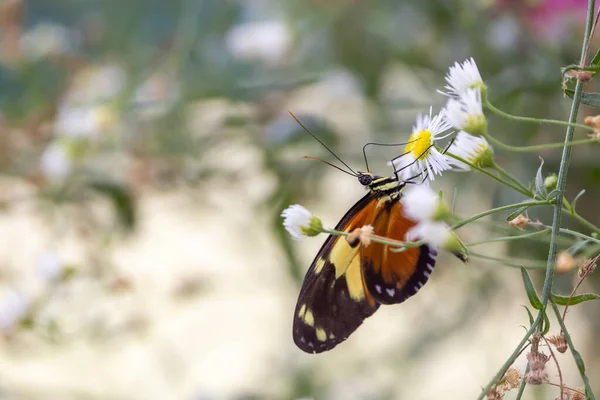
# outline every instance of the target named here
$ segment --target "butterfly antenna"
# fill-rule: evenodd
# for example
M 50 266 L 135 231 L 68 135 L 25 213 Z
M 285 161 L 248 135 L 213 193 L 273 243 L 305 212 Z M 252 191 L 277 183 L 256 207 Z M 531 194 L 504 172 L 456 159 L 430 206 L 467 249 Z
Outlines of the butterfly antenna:
M 353 176 L 357 176 L 358 174 L 347 164 L 339 157 L 327 146 L 317 137 L 308 130 L 300 121 L 293 112 L 290 111 L 289 113 L 304 130 L 316 140 L 326 149 L 347 168 L 352 172 Z M 337 168 L 340 169 L 342 168 Z
M 395 175 L 397 179 L 398 181 L 399 179 L 398 174 L 402 171 L 409 167 L 413 165 L 425 154 L 427 154 L 428 150 L 432 148 L 433 144 L 427 147 L 427 148 L 420 156 L 410 163 L 404 166 L 398 170 L 395 170 Z M 392 166 L 394 161 L 405 155 L 406 155 L 411 152 L 409 151 L 408 151 L 393 159 L 392 160 Z M 409 180 L 414 178 L 420 175 L 422 172 L 417 175 L 413 177 L 409 178 Z M 425 180 L 427 176 L 426 175 L 423 181 Z
M 356 177 L 357 175 L 351 173 L 333 164 L 318 158 L 310 156 L 304 156 L 305 159 L 308 159 L 320 161 L 343 172 L 349 175 Z
M 366 143 L 363 147 L 363 155 L 367 172 L 369 172 L 368 160 L 366 154 L 366 150 L 367 146 L 372 145 L 384 146 L 388 147 L 397 146 L 407 145 L 417 140 L 415 138 L 415 140 L 407 142 L 401 143 L 388 144 L 373 142 Z

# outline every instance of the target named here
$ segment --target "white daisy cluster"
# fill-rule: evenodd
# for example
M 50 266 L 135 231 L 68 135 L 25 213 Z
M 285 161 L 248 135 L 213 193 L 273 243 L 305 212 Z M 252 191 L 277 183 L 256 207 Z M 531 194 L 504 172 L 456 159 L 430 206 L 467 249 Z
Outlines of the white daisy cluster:
M 461 64 L 456 63 L 450 68 L 446 78 L 446 92 L 440 92 L 449 97 L 447 104 L 437 115 L 433 116 L 430 108 L 429 115 L 418 115 L 404 153 L 392 160 L 392 164 L 400 179 L 407 181 L 420 182 L 426 184 L 444 171 L 454 167 L 464 170 L 471 169 L 467 164 L 447 155 L 449 153 L 480 167 L 488 167 L 492 165 L 493 152 L 491 147 L 482 135 L 487 132 L 487 121 L 483 113 L 482 99 L 486 92 L 486 87 L 472 57 Z M 447 149 L 443 151 L 435 144 L 440 140 L 453 135 L 454 131 L 458 132 Z
M 463 260 L 467 259 L 467 250 L 455 233 L 451 230 L 446 221 L 449 216 L 449 208 L 431 188 L 425 185 L 415 185 L 408 188 L 403 197 L 403 213 L 409 219 L 418 223 L 406 233 L 406 241 L 410 242 L 414 242 L 422 240 L 432 247 L 437 248 L 441 247 L 453 253 Z

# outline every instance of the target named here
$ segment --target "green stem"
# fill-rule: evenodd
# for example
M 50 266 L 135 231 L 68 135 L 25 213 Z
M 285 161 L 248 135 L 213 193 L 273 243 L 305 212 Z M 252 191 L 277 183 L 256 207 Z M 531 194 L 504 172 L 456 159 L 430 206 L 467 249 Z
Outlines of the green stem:
M 519 180 L 514 177 L 507 171 L 494 162 L 492 168 L 499 172 L 501 175 L 507 178 L 522 189 L 524 191 L 528 193 L 530 193 L 531 197 L 533 197 L 533 193 L 531 193 L 530 189 L 523 185 Z
M 557 249 L 557 241 L 560 231 L 563 207 L 562 206 L 566 185 L 567 175 L 571 157 L 571 148 L 569 145 L 572 141 L 574 130 L 574 126 L 569 126 L 566 131 L 565 138 L 565 145 L 563 149 L 558 176 L 558 180 L 556 189 L 557 193 L 555 200 L 554 212 L 550 240 L 547 266 L 542 293 L 542 300 L 543 307 L 540 311 L 540 316 L 544 311 L 551 294 L 551 290 L 554 276 L 554 267 L 556 259 Z M 576 120 L 581 99 L 583 87 L 583 83 L 578 80 L 575 89 L 569 118 L 569 122 L 573 122 Z M 594 14 L 594 0 L 590 0 L 589 4 L 588 17 L 582 52 L 581 61 L 585 60 L 586 55 L 585 51 L 588 42 Z
M 452 230 L 455 230 L 473 221 L 492 214 L 499 212 L 516 209 L 516 208 L 537 206 L 540 205 L 547 205 L 551 203 L 551 201 L 545 200 L 539 201 L 533 201 L 514 204 L 499 207 L 488 210 L 472 216 L 468 218 L 462 220 L 458 222 L 451 227 Z
M 570 144 L 574 133 L 574 126 L 568 125 L 565 136 L 565 145 L 563 149 L 558 177 L 557 189 L 558 193 L 555 199 L 554 213 L 546 271 L 542 293 L 542 302 L 543 306 L 532 325 L 518 346 L 493 379 L 489 382 L 480 395 L 479 400 L 483 398 L 494 384 L 499 380 L 506 369 L 513 363 L 524 344 L 532 333 L 536 330 L 545 313 L 547 303 L 550 298 L 553 280 L 557 249 L 563 207 L 562 206 L 571 152 Z M 583 362 L 572 344 L 555 303 L 550 301 L 558 318 L 566 338 L 568 337 L 567 342 L 576 361 L 585 384 L 588 398 L 595 399 L 593 394 L 589 388 L 589 383 L 583 367 Z M 594 19 L 595 0 L 589 0 L 585 33 L 583 41 L 580 66 L 585 64 L 587 50 Z M 583 87 L 583 83 L 578 80 L 575 89 L 569 119 L 570 125 L 575 122 L 580 104 Z
M 374 235 L 369 238 L 373 242 L 379 243 L 392 246 L 397 248 L 404 249 L 402 250 L 421 246 L 425 241 L 408 242 L 404 242 L 385 238 Z M 336 230 L 332 229 L 323 228 L 323 232 L 331 235 L 342 236 L 346 237 L 351 233 Z
M 466 247 L 470 247 L 479 245 L 484 244 L 498 242 L 502 242 L 514 240 L 518 240 L 526 238 L 530 238 L 536 236 L 542 235 L 551 232 L 549 228 L 543 230 L 515 236 L 510 236 L 500 237 L 483 241 L 466 244 Z M 597 242 L 600 243 L 600 241 Z
M 501 367 L 496 374 L 488 384 L 483 389 L 478 398 L 478 400 L 482 400 L 487 394 L 493 385 L 500 380 L 505 373 L 512 364 L 521 353 L 523 348 L 529 339 L 530 336 L 535 330 L 542 319 L 542 314 L 538 314 L 538 316 L 516 348 L 513 352 Z
M 502 264 L 505 266 L 517 268 L 534 269 L 544 269 L 547 265 L 544 263 L 540 263 L 532 265 L 524 265 L 521 263 L 516 263 L 511 261 L 513 260 L 508 260 L 489 256 L 473 252 L 469 252 L 469 256 L 470 256 Z M 527 261 L 535 262 L 535 260 L 529 260 Z
M 499 177 L 476 165 L 471 163 L 464 159 L 449 152 L 444 153 L 450 157 L 465 164 L 474 169 L 486 175 L 499 182 L 528 197 L 533 197 L 532 193 L 528 190 L 524 190 L 518 187 L 507 182 Z
M 597 233 L 600 233 L 600 228 L 588 221 L 577 213 L 578 212 L 572 211 L 571 210 L 571 209 L 563 207 L 563 211 L 565 211 L 572 217 L 587 228 Z
M 529 117 L 517 116 L 506 112 L 497 108 L 490 103 L 486 97 L 483 101 L 483 105 L 489 110 L 494 113 L 503 117 L 517 121 L 539 124 L 549 124 L 554 125 L 565 126 L 573 128 L 579 128 L 584 129 L 589 131 L 593 131 L 593 128 L 589 126 L 575 123 L 558 120 L 546 119 L 541 119 Z
M 560 232 L 587 240 L 595 243 L 600 244 L 600 240 L 590 236 L 574 231 L 564 228 L 560 228 Z
M 553 299 L 551 299 L 550 302 L 560 326 L 563 334 L 567 343 L 572 354 L 578 369 L 586 390 L 586 398 L 589 400 L 596 400 L 594 395 L 587 376 L 585 372 L 585 366 L 582 358 L 578 351 L 575 348 L 570 335 L 562 318 L 560 311 L 557 306 Z
M 600 139 L 595 138 L 578 140 L 574 141 L 569 141 L 569 143 L 554 143 L 538 145 L 524 146 L 514 146 L 506 144 L 493 137 L 488 132 L 483 135 L 493 144 L 497 147 L 502 148 L 503 150 L 515 152 L 535 152 L 539 151 L 559 148 L 570 147 L 576 145 L 585 144 L 596 143 L 600 141 Z M 567 128 L 573 130 L 573 127 Z

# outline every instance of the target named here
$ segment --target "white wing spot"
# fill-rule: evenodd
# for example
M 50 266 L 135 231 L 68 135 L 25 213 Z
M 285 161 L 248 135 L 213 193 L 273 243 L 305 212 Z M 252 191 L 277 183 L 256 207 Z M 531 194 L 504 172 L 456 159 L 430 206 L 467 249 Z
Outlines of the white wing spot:
M 426 278 L 429 278 L 430 274 L 430 272 L 426 271 L 424 271 L 423 274 Z
M 424 283 L 420 281 L 418 283 L 417 281 L 417 285 L 420 289 L 424 284 Z
M 308 347 L 313 348 L 314 348 L 314 344 L 311 342 L 309 342 L 307 343 Z
M 395 289 L 391 288 L 387 288 L 389 289 L 386 289 L 386 291 L 390 297 L 394 296 L 395 292 Z
M 304 343 L 305 343 L 305 339 L 303 335 L 300 339 L 301 342 Z
M 380 285 L 376 284 L 375 287 L 376 291 L 381 294 L 382 292 L 382 287 Z
M 434 266 L 431 264 L 427 264 L 427 268 L 431 271 L 433 270 Z

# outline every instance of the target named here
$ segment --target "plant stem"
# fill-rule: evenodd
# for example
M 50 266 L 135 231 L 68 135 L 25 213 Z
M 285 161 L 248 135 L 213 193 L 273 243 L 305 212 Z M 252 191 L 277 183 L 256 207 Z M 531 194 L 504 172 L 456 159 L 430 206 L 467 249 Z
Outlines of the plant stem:
M 593 128 L 589 126 L 575 123 L 558 120 L 545 119 L 541 119 L 529 117 L 517 116 L 506 112 L 497 108 L 490 103 L 486 97 L 483 101 L 483 105 L 492 112 L 505 118 L 523 122 L 539 124 L 549 124 L 556 125 L 565 126 L 573 128 L 579 128 L 584 129 L 589 131 L 593 131 Z
M 563 207 L 562 206 L 566 185 L 567 175 L 571 157 L 571 145 L 575 126 L 569 125 L 566 131 L 563 151 L 558 176 L 557 189 L 557 194 L 555 202 L 547 265 L 541 299 L 543 306 L 539 313 L 541 316 L 545 311 L 546 305 L 551 294 L 551 290 L 553 281 L 557 249 L 557 240 L 560 231 Z M 586 60 L 586 49 L 588 44 L 590 32 L 592 28 L 595 4 L 595 0 L 589 0 L 586 30 L 583 42 L 581 58 L 581 64 Z M 578 79 L 574 92 L 572 104 L 569 119 L 569 123 L 573 124 L 576 120 L 583 90 L 583 83 Z
M 541 205 L 547 205 L 551 203 L 551 201 L 545 200 L 539 201 L 533 201 L 520 203 L 498 207 L 472 216 L 458 222 L 451 227 L 452 230 L 455 230 L 473 221 L 492 214 L 503 211 L 512 210 L 518 208 L 525 207 L 529 207 Z
M 459 161 L 480 172 L 503 184 L 524 195 L 528 197 L 533 197 L 533 194 L 528 190 L 524 190 L 514 185 L 507 182 L 501 178 L 495 175 L 480 167 L 475 165 L 464 159 L 449 152 L 445 152 L 446 155 Z
M 573 146 L 583 144 L 598 143 L 600 139 L 595 138 L 578 140 L 574 141 L 569 141 L 569 143 L 554 143 L 538 145 L 526 146 L 514 146 L 506 144 L 502 142 L 490 135 L 487 133 L 483 136 L 496 146 L 503 149 L 503 150 L 515 152 L 534 152 L 539 151 Z M 568 130 L 570 128 L 573 133 L 573 127 L 569 126 Z
M 585 226 L 589 229 L 597 233 L 600 233 L 600 228 L 588 221 L 584 218 L 580 216 L 577 212 L 573 212 L 569 209 L 567 208 L 563 208 L 564 212 L 565 211 L 576 220 L 581 224 Z
M 585 240 L 600 244 L 600 240 L 590 236 L 565 228 L 561 228 L 559 232 L 564 233 L 573 236 L 578 237 Z
M 539 231 L 532 232 L 525 234 L 513 236 L 509 236 L 499 237 L 474 243 L 466 244 L 466 247 L 471 247 L 483 244 L 498 242 L 502 242 L 514 240 L 518 240 L 526 238 L 530 238 L 536 236 L 542 235 L 550 232 L 550 228 L 549 228 Z
M 519 180 L 514 177 L 507 171 L 494 162 L 493 166 L 492 168 L 499 172 L 501 175 L 509 179 L 510 180 L 515 184 L 525 191 L 532 194 L 533 196 L 533 193 L 531 193 L 530 189 L 524 186 Z
M 517 263 L 510 260 L 488 256 L 486 255 L 472 252 L 468 252 L 470 256 L 486 260 L 503 264 L 504 266 L 517 268 L 534 269 L 545 269 L 546 266 L 545 263 L 540 263 L 532 265 L 524 265 L 521 263 Z M 536 260 L 525 260 L 531 262 L 536 262 Z
M 568 332 L 565 324 L 561 317 L 560 311 L 554 300 L 551 299 L 550 302 L 558 321 L 566 341 L 572 354 L 579 371 L 585 387 L 586 391 L 586 398 L 589 400 L 596 400 L 594 395 L 587 376 L 585 372 L 585 366 L 580 354 L 575 348 L 569 333 Z
M 487 394 L 493 385 L 500 380 L 505 373 L 522 352 L 530 336 L 535 330 L 542 319 L 542 314 L 538 314 L 538 316 L 516 348 L 513 352 L 501 367 L 496 374 L 488 384 L 483 389 L 478 398 L 478 400 L 482 400 Z

